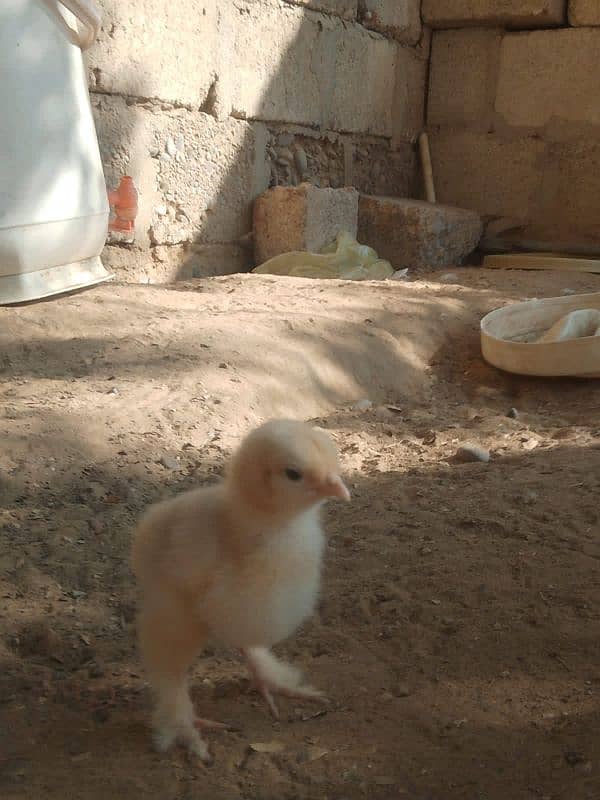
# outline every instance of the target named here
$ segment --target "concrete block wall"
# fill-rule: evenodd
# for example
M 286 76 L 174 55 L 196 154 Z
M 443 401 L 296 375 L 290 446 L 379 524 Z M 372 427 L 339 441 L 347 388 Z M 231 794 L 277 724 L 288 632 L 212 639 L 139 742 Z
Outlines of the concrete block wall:
M 110 241 L 103 258 L 123 279 L 157 282 L 195 275 L 218 274 L 251 267 L 251 209 L 254 198 L 269 186 L 296 184 L 304 180 L 331 187 L 353 185 L 365 192 L 406 196 L 415 191 L 416 167 L 414 140 L 422 128 L 430 41 L 420 17 L 420 0 L 169 0 L 99 0 L 105 15 L 97 43 L 87 52 L 91 95 L 107 182 L 114 186 L 122 174 L 132 174 L 141 196 L 134 242 Z
M 600 3 L 596 0 L 457 0 L 423 0 L 423 21 L 433 28 L 427 109 L 434 173 L 440 201 L 472 208 L 492 217 L 506 217 L 523 223 L 530 234 L 553 240 L 592 240 L 600 238 L 600 85 L 598 75 L 600 56 Z

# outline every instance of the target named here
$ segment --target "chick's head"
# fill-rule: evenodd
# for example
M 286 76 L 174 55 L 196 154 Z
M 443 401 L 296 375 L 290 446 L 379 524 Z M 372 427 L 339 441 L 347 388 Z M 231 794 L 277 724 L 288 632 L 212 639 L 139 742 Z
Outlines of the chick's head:
M 232 460 L 228 473 L 228 481 L 231 490 L 251 507 L 259 511 L 276 514 L 298 513 L 329 498 L 350 500 L 350 494 L 340 475 L 340 466 L 336 447 L 330 436 L 324 431 L 301 422 L 285 420 L 272 420 L 251 432 L 244 440 Z

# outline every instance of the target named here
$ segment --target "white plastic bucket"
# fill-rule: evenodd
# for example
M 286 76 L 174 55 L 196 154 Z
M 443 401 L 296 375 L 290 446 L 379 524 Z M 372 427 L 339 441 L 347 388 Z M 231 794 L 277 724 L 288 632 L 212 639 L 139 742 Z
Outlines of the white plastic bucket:
M 0 0 L 0 186 L 0 304 L 23 302 L 92 285 L 110 278 L 99 258 L 107 237 L 109 210 L 106 187 L 89 97 L 81 50 L 93 43 L 100 23 L 99 11 L 90 0 Z

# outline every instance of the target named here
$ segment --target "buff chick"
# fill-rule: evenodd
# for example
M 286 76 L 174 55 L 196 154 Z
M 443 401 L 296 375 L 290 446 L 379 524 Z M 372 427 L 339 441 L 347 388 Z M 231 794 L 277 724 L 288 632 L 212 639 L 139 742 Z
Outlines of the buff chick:
M 207 762 L 211 757 L 201 731 L 226 726 L 196 717 L 188 689 L 187 678 L 190 665 L 210 639 L 242 652 L 257 687 L 275 717 L 278 713 L 272 694 L 311 699 L 322 697 L 319 691 L 302 684 L 299 670 L 278 660 L 269 649 L 289 636 L 313 613 L 319 592 L 324 543 L 319 509 L 328 498 L 351 499 L 341 476 L 336 447 L 327 433 L 302 422 L 273 419 L 250 433 L 233 456 L 223 481 L 216 486 L 189 491 L 149 508 L 136 530 L 132 551 L 132 566 L 140 588 L 139 639 L 141 656 L 156 698 L 154 721 L 155 745 L 163 752 L 178 742 Z

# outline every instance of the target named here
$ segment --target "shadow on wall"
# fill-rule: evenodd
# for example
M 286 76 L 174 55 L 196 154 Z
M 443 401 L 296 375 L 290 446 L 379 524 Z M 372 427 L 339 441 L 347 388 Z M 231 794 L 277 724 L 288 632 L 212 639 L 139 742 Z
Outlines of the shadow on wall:
M 175 8 L 161 11 L 162 30 L 148 11 L 128 14 L 113 0 L 101 0 L 106 17 L 99 43 L 90 52 L 92 98 L 108 184 L 113 186 L 124 173 L 132 174 L 142 197 L 134 247 L 110 249 L 110 257 L 126 275 L 128 262 L 152 257 L 151 271 L 158 281 L 243 271 L 253 263 L 250 240 L 252 201 L 271 184 L 297 182 L 299 174 L 326 179 L 321 185 L 341 186 L 351 182 L 356 157 L 336 133 L 317 142 L 318 131 L 365 130 L 362 189 L 380 194 L 411 195 L 414 153 L 410 144 L 391 152 L 389 140 L 390 120 L 382 120 L 376 109 L 391 107 L 395 48 L 381 37 L 372 53 L 361 54 L 361 37 L 352 26 L 294 4 L 270 7 L 263 3 L 206 3 L 192 6 L 188 27 L 196 36 L 181 31 Z M 350 64 L 354 76 L 362 63 L 378 80 L 371 80 L 367 92 L 338 79 Z M 190 52 L 183 53 L 181 71 L 174 70 L 171 55 L 164 52 L 165 42 L 175 45 L 179 36 L 181 50 L 190 49 L 198 64 L 194 72 Z M 291 145 L 293 126 L 301 126 L 295 139 L 302 144 L 301 153 Z M 155 59 L 148 41 L 154 35 L 162 40 L 155 45 Z M 271 145 L 271 130 L 279 135 L 277 152 Z M 404 175 L 405 185 L 395 186 L 395 175 Z M 180 72 L 191 68 L 193 80 Z

